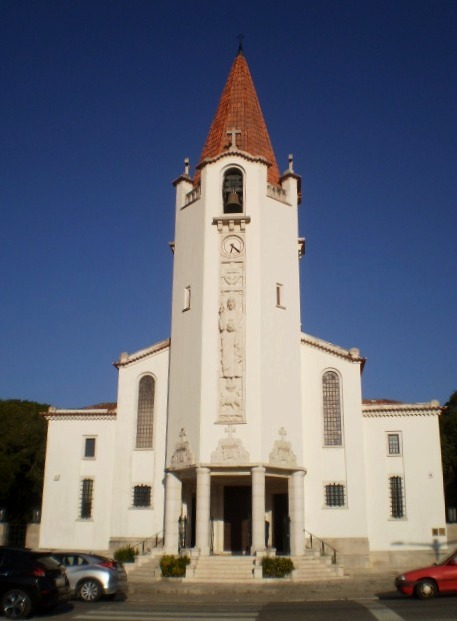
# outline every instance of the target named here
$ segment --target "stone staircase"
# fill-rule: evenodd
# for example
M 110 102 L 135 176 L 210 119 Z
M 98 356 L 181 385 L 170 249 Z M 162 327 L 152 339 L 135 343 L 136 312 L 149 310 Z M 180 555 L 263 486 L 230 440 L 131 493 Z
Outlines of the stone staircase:
M 305 554 L 304 556 L 296 557 L 291 557 L 295 568 L 291 579 L 295 582 L 303 582 L 322 581 L 337 578 L 342 578 L 344 575 L 344 569 L 341 567 L 332 563 L 331 557 L 311 554 Z
M 161 578 L 160 561 L 160 555 L 156 555 L 149 553 L 145 554 L 145 555 L 137 557 L 134 563 L 125 563 L 124 566 L 128 576 L 128 580 L 134 582 L 148 583 Z
M 213 556 L 203 556 L 192 561 L 186 572 L 186 581 L 195 581 L 209 583 L 244 583 L 254 581 L 254 577 L 255 557 L 238 555 L 217 555 Z
M 203 556 L 192 560 L 186 571 L 185 582 L 214 583 L 255 583 L 261 580 L 261 572 L 260 559 L 250 556 L 213 555 L 215 556 Z M 287 581 L 302 582 L 325 581 L 343 577 L 344 571 L 342 567 L 332 564 L 330 557 L 317 555 L 308 550 L 304 556 L 292 557 L 295 569 Z M 160 562 L 161 553 L 157 550 L 154 555 L 148 554 L 138 557 L 134 564 L 125 564 L 129 581 L 140 583 L 154 582 L 161 579 Z

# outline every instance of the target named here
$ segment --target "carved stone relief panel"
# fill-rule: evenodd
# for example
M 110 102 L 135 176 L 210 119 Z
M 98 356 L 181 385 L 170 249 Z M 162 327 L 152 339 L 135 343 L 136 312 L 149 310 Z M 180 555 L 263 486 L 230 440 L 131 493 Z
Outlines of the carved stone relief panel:
M 194 464 L 195 460 L 193 452 L 187 437 L 186 431 L 183 427 L 179 434 L 180 439 L 175 446 L 175 450 L 172 456 L 171 461 L 171 467 L 186 467 Z
M 245 289 L 245 270 L 244 231 L 229 232 L 224 226 L 220 233 L 221 238 L 220 249 L 220 271 L 219 316 L 220 362 L 218 371 L 219 393 L 219 403 L 218 422 L 245 422 L 244 397 L 245 341 L 245 311 L 244 307 Z
M 291 443 L 285 440 L 287 433 L 283 426 L 281 427 L 278 432 L 280 439 L 275 441 L 273 449 L 269 457 L 269 461 L 271 465 L 290 466 L 295 466 L 297 462 L 296 457 L 291 448 Z
M 219 440 L 217 449 L 211 454 L 211 463 L 226 464 L 228 463 L 233 464 L 249 463 L 249 453 L 244 448 L 240 439 L 232 437 L 235 430 L 232 425 L 228 425 L 225 430 L 229 437 Z

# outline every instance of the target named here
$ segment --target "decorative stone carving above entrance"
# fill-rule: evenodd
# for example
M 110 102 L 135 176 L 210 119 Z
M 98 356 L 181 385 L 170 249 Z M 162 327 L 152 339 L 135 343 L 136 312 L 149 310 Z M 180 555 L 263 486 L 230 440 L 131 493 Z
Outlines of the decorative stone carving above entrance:
M 296 457 L 291 448 L 291 443 L 284 439 L 287 433 L 283 426 L 277 431 L 281 439 L 275 441 L 273 450 L 270 454 L 269 459 L 271 465 L 291 466 L 295 466 L 297 462 Z
M 235 430 L 232 425 L 228 425 L 225 430 L 229 437 L 219 440 L 217 449 L 211 454 L 211 463 L 237 464 L 249 462 L 249 453 L 244 448 L 240 439 L 232 437 Z
M 179 434 L 181 440 L 177 442 L 176 447 L 171 459 L 171 467 L 186 467 L 195 463 L 194 455 L 192 449 L 188 440 L 186 432 L 184 428 L 182 428 Z

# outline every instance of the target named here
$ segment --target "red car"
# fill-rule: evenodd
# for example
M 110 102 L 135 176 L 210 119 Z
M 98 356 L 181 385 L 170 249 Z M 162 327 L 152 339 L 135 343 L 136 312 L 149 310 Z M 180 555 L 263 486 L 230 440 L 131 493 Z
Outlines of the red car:
M 395 585 L 398 591 L 405 595 L 413 595 L 420 599 L 430 599 L 441 593 L 446 593 L 457 592 L 457 550 L 454 551 L 438 563 L 431 566 L 406 572 L 396 578 Z

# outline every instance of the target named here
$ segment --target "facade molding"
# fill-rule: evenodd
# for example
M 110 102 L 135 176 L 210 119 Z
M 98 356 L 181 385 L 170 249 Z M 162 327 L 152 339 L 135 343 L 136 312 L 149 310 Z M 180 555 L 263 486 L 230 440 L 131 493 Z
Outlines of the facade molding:
M 117 368 L 123 367 L 154 354 L 155 354 L 170 347 L 171 340 L 168 338 L 153 345 L 147 348 L 143 349 L 131 354 L 126 353 L 122 353 L 118 362 L 112 364 Z

